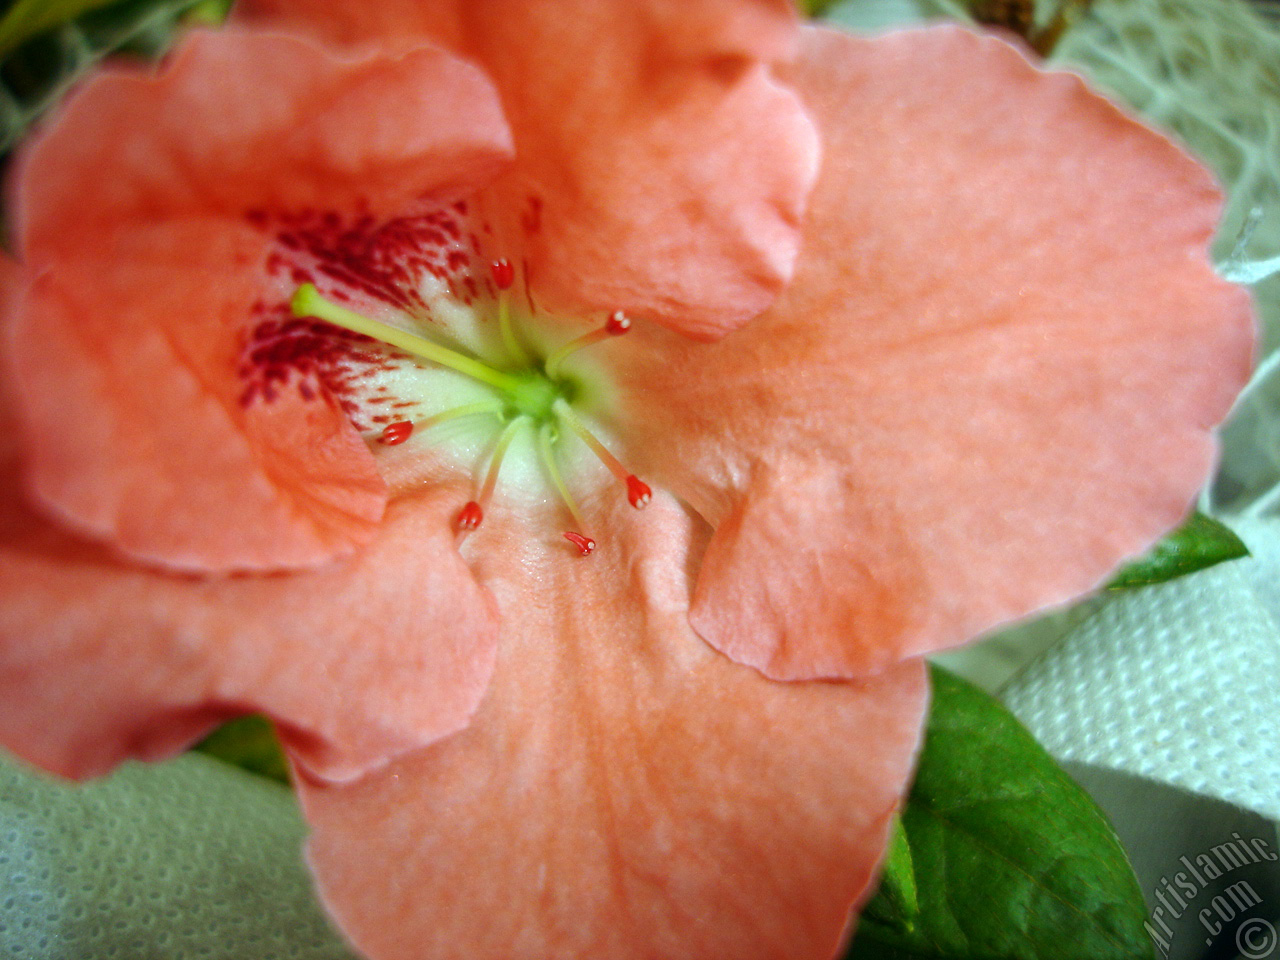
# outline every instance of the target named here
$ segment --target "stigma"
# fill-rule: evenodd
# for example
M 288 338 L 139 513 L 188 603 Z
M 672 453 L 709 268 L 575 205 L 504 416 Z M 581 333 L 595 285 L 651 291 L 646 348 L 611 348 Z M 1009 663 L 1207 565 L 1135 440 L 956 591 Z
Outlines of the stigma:
M 496 260 L 490 265 L 496 325 L 501 348 L 477 353 L 365 316 L 325 296 L 310 282 L 299 284 L 289 303 L 294 318 L 324 321 L 343 335 L 369 338 L 410 357 L 422 369 L 446 369 L 470 381 L 485 395 L 485 399 L 442 410 L 422 419 L 406 416 L 386 422 L 372 442 L 396 448 L 413 440 L 418 443 L 438 424 L 463 417 L 482 417 L 494 423 L 493 438 L 481 466 L 473 476 L 473 496 L 459 507 L 454 522 L 459 541 L 481 528 L 493 509 L 505 461 L 521 435 L 531 436 L 544 479 L 555 492 L 569 523 L 562 536 L 582 557 L 590 556 L 597 546 L 563 471 L 567 453 L 564 445 L 570 436 L 581 442 L 611 474 L 632 507 L 640 511 L 652 501 L 652 488 L 623 465 L 588 426 L 577 406 L 584 384 L 568 370 L 579 351 L 630 332 L 632 321 L 623 311 L 613 310 L 599 326 L 549 351 L 520 333 L 510 297 L 517 276 L 509 260 Z

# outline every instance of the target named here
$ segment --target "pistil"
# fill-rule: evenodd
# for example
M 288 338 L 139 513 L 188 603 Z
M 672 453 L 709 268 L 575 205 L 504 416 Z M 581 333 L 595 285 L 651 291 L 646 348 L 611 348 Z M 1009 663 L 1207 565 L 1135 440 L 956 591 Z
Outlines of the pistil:
M 419 336 L 381 322 L 363 316 L 322 297 L 313 284 L 307 283 L 298 288 L 291 301 L 291 308 L 295 316 L 316 318 L 350 331 L 374 338 L 413 355 L 445 367 L 508 393 L 513 393 L 521 389 L 521 382 L 514 377 L 496 370 L 470 357 L 439 345 Z

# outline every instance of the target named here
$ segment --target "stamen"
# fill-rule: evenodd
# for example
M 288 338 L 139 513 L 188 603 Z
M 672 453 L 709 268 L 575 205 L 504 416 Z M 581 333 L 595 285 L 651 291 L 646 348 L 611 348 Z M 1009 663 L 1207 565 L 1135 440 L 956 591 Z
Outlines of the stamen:
M 401 444 L 408 440 L 414 429 L 414 424 L 410 421 L 398 421 L 385 426 L 378 440 L 385 445 L 392 446 Z
M 444 422 L 463 417 L 484 414 L 500 414 L 505 407 L 500 400 L 485 400 L 463 405 L 437 413 L 423 420 L 420 425 L 424 430 Z
M 584 557 L 590 555 L 594 550 L 596 546 L 595 540 L 572 531 L 566 531 L 562 536 L 578 547 Z
M 508 354 L 517 365 L 525 365 L 529 363 L 529 357 L 520 344 L 512 326 L 510 312 L 510 289 L 514 283 L 515 271 L 509 260 L 501 259 L 491 263 L 491 274 L 498 291 L 498 318 L 501 337 Z
M 562 423 L 578 436 L 597 456 L 619 481 L 625 484 L 630 504 L 637 509 L 642 509 L 649 504 L 652 498 L 651 488 L 627 469 L 584 425 L 566 401 L 559 399 L 553 404 L 553 410 Z
M 291 308 L 296 317 L 314 317 L 340 327 L 378 340 L 509 393 L 519 389 L 522 381 L 491 368 L 473 358 L 441 346 L 419 336 L 362 316 L 322 297 L 314 285 L 308 283 L 300 286 L 292 297 Z
M 564 345 L 547 360 L 544 368 L 548 376 L 553 379 L 557 377 L 560 366 L 567 357 L 584 348 L 612 337 L 624 334 L 631 329 L 631 320 L 620 311 L 614 311 L 604 326 L 581 336 Z
M 466 531 L 475 530 L 483 520 L 483 510 L 479 503 L 470 500 L 461 510 L 457 519 L 457 523 L 460 529 Z
M 503 402 L 496 400 L 486 400 L 464 405 L 437 413 L 421 421 L 418 425 L 423 431 L 443 422 L 462 417 L 480 414 L 501 414 L 504 409 Z M 378 438 L 380 443 L 390 446 L 399 445 L 408 440 L 415 430 L 415 421 L 403 420 L 388 424 L 382 431 Z
M 517 433 L 528 421 L 523 417 L 517 417 L 507 425 L 500 436 L 490 463 L 486 478 L 478 499 L 481 504 L 487 504 L 491 498 L 494 491 L 501 466 L 507 452 Z
M 459 514 L 457 522 L 460 529 L 468 531 L 476 529 L 483 520 L 484 510 L 492 497 L 503 461 L 516 434 L 527 421 L 526 417 L 517 417 L 507 424 L 500 436 L 494 450 L 482 488 L 476 499 L 465 504 Z
M 586 525 L 576 503 L 564 482 L 559 470 L 552 446 L 551 432 L 555 429 L 549 424 L 544 424 L 539 432 L 539 452 L 544 465 L 556 489 L 579 530 L 586 530 Z M 566 531 L 563 536 L 581 549 L 583 557 L 589 555 L 595 548 L 595 541 L 584 533 Z
M 627 487 L 629 503 L 636 509 L 642 509 L 652 501 L 652 490 L 645 482 L 633 475 L 629 475 L 625 482 Z
M 491 274 L 496 287 L 501 291 L 509 290 L 513 284 L 515 274 L 514 269 L 510 261 L 504 258 L 491 263 Z

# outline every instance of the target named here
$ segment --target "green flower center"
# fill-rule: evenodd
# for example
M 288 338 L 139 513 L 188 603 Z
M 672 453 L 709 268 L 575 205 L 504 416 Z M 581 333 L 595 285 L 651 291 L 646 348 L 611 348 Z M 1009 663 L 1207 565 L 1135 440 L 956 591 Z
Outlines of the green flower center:
M 435 365 L 446 368 L 487 386 L 493 397 L 440 412 L 415 426 L 428 427 L 445 420 L 478 414 L 497 415 L 504 424 L 490 458 L 488 469 L 475 499 L 464 505 L 456 521 L 463 534 L 478 527 L 495 489 L 502 463 L 510 446 L 522 429 L 536 431 L 537 449 L 546 474 L 578 528 L 563 535 L 586 556 L 594 550 L 595 542 L 586 532 L 586 524 L 561 474 L 555 448 L 563 433 L 574 433 L 625 486 L 630 504 L 640 510 L 652 498 L 649 487 L 628 471 L 588 429 L 572 406 L 582 387 L 578 380 L 561 375 L 561 365 L 568 356 L 598 341 L 625 333 L 631 326 L 628 318 L 616 311 L 604 326 L 579 337 L 542 359 L 531 357 L 512 330 L 507 293 L 511 280 L 504 262 L 492 265 L 499 290 L 498 319 L 503 342 L 514 368 L 503 369 L 410 332 L 364 316 L 323 297 L 310 282 L 299 287 L 290 302 L 294 316 L 315 318 L 376 340 Z M 406 441 L 416 428 L 412 421 L 400 420 L 387 425 L 380 439 L 383 444 L 396 445 Z
M 555 404 L 561 400 L 572 403 L 571 395 L 575 392 L 570 382 L 551 379 L 544 370 L 535 370 L 515 375 L 517 382 L 507 394 L 506 399 L 514 415 L 527 417 L 539 424 L 553 422 L 555 418 Z

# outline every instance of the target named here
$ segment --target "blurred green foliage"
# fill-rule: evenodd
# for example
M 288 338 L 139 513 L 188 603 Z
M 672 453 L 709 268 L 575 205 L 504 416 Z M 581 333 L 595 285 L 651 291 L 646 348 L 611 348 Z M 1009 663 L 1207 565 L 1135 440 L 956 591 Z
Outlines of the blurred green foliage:
M 238 718 L 223 725 L 197 745 L 196 750 L 251 772 L 288 785 L 289 781 L 288 765 L 272 725 L 267 719 L 258 714 Z
M 6 55 L 29 39 L 73 20 L 91 10 L 108 5 L 112 0 L 18 0 L 10 5 L 0 22 L 0 56 Z
M 55 2 L 18 0 L 0 20 L 0 156 L 6 155 L 46 111 L 54 106 L 76 80 L 110 54 L 130 54 L 153 59 L 171 47 L 192 9 L 200 9 L 206 18 L 211 12 L 207 0 L 72 0 Z

